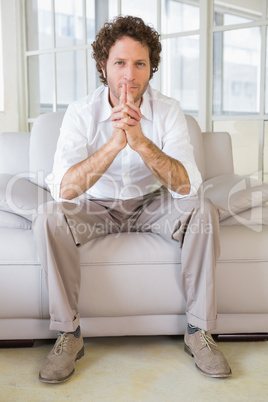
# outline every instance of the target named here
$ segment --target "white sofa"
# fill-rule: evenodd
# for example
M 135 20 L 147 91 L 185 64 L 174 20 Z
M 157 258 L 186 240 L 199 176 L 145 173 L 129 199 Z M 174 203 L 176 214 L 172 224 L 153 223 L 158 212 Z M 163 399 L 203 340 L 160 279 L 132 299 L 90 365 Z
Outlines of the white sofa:
M 85 337 L 98 336 L 176 334 L 183 334 L 186 327 L 185 302 L 180 289 L 180 249 L 175 241 L 167 241 L 156 235 L 145 233 L 131 233 L 118 236 L 110 235 L 90 242 L 80 249 L 82 276 L 80 307 L 82 332 Z M 31 133 L 0 133 L 0 340 L 35 339 L 56 337 L 56 333 L 49 330 L 48 296 L 44 278 L 34 243 L 31 227 L 31 217 L 39 205 L 51 199 L 45 185 L 44 178 L 51 169 L 63 112 L 43 114 L 35 122 Z M 232 144 L 228 133 L 201 133 L 199 126 L 192 117 L 186 116 L 196 159 L 204 181 L 201 189 L 221 210 L 221 253 L 217 266 L 218 326 L 214 334 L 268 333 L 268 207 L 265 203 L 268 199 L 268 186 L 233 174 Z

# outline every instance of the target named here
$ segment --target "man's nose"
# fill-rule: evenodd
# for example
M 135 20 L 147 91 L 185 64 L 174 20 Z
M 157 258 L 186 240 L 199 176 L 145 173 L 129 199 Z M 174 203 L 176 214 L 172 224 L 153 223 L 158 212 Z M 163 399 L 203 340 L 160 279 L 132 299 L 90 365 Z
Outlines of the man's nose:
M 124 73 L 125 79 L 128 82 L 133 80 L 134 78 L 134 67 L 132 65 L 128 65 L 127 67 L 126 65 L 125 71 L 125 75 Z

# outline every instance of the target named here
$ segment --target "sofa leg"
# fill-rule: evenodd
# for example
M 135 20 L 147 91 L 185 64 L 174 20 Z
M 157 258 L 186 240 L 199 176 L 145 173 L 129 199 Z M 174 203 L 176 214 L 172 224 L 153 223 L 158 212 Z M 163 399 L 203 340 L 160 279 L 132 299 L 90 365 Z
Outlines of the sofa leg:
M 17 348 L 28 347 L 32 347 L 34 344 L 34 340 L 30 339 L 26 339 L 24 340 L 0 340 L 0 348 Z
M 216 336 L 217 340 L 220 341 L 237 342 L 235 341 L 240 342 L 245 341 L 243 342 L 254 341 L 267 341 L 268 339 L 268 333 L 249 333 L 247 334 L 220 334 Z

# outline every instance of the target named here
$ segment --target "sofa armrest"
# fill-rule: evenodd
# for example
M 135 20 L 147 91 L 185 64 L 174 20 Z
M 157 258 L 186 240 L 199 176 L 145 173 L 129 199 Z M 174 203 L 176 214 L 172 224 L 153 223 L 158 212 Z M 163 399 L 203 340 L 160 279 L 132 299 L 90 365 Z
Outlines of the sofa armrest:
M 231 137 L 229 133 L 225 132 L 204 132 L 203 135 L 203 140 L 205 159 L 205 175 L 204 180 L 207 180 L 213 177 L 226 174 L 234 173 L 234 168 L 232 148 Z
M 0 173 L 10 174 L 15 175 L 19 173 L 29 173 L 29 151 L 30 137 L 30 133 L 26 132 L 0 132 Z
M 4 211 L 18 215 L 27 219 L 32 220 L 33 215 L 37 213 L 39 206 L 53 200 L 51 194 L 46 190 L 42 188 L 23 177 L 20 177 L 20 175 L 0 174 L 0 211 Z
M 199 194 L 203 197 L 207 197 L 219 208 L 221 220 L 237 215 L 240 213 L 253 208 L 261 206 L 268 201 L 268 184 L 262 182 L 250 177 L 230 173 L 228 174 L 220 175 L 207 180 L 203 183 L 199 190 Z

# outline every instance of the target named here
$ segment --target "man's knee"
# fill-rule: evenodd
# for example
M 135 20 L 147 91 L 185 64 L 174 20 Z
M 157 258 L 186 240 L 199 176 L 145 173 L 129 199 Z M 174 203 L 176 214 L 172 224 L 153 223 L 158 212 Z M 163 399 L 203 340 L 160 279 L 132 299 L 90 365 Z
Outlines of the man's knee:
M 218 209 L 215 205 L 210 199 L 205 197 L 201 199 L 200 204 L 201 213 L 202 213 L 206 215 L 214 215 L 218 217 L 219 219 L 219 213 Z
M 189 223 L 194 221 L 199 223 L 201 222 L 203 223 L 207 221 L 209 222 L 214 221 L 218 222 L 219 218 L 219 212 L 217 207 L 212 203 L 210 199 L 206 198 L 202 198 L 197 196 L 195 197 L 190 197 L 186 199 L 176 199 L 173 207 L 175 210 L 173 213 L 175 217 L 177 212 L 177 217 L 183 222 L 188 225 Z
M 33 215 L 33 220 L 32 222 L 33 226 L 33 230 L 34 230 L 38 227 L 45 225 L 43 224 L 54 225 L 56 224 L 61 226 L 64 218 L 64 212 L 62 207 L 62 203 L 59 203 L 55 201 L 50 201 L 50 202 L 40 205 L 38 209 L 36 214 Z

